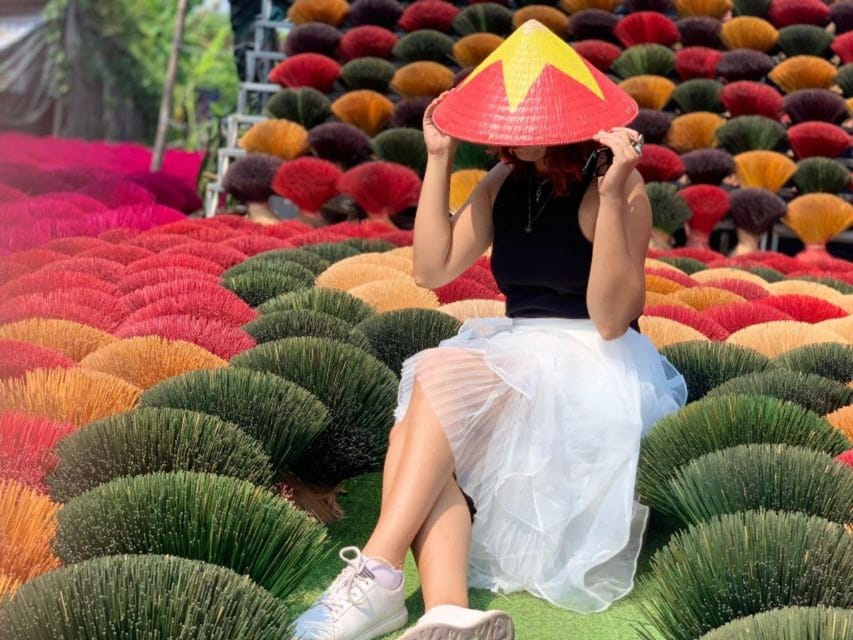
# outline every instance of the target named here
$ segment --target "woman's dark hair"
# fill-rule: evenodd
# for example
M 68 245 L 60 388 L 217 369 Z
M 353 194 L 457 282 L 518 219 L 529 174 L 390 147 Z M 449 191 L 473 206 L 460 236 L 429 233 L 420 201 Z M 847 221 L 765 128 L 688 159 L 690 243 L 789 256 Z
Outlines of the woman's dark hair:
M 565 195 L 568 191 L 571 184 L 582 181 L 583 167 L 591 154 L 598 148 L 598 144 L 591 140 L 571 144 L 552 146 L 548 147 L 544 159 L 544 163 L 547 169 L 546 174 L 553 184 L 555 192 L 559 195 Z M 512 167 L 514 171 L 529 171 L 533 170 L 533 164 L 521 160 L 513 154 L 510 147 L 501 147 L 496 150 L 501 160 Z

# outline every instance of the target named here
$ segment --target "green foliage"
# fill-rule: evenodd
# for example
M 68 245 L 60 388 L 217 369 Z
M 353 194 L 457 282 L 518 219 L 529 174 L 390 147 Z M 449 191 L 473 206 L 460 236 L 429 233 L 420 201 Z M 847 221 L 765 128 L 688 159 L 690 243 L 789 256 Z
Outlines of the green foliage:
M 259 442 L 233 424 L 207 414 L 168 408 L 147 408 L 115 415 L 93 423 L 61 440 L 55 448 L 59 465 L 45 477 L 53 499 L 61 503 L 117 477 L 135 476 L 160 471 L 166 472 L 180 470 L 203 472 L 235 477 L 263 486 L 271 485 L 272 470 L 269 457 Z
M 372 347 L 363 334 L 353 331 L 353 327 L 347 321 L 323 312 L 306 309 L 294 309 L 265 314 L 244 326 L 244 330 L 255 338 L 258 344 L 294 337 L 302 337 L 307 336 L 327 338 L 351 344 L 370 352 Z
M 283 255 L 287 250 L 275 250 L 275 251 L 262 253 L 230 268 L 222 274 L 223 281 L 248 274 L 261 274 L 275 271 L 304 283 L 309 286 L 313 284 L 315 273 L 307 267 L 302 265 L 298 257 L 294 260 L 287 260 Z
M 283 89 L 275 94 L 266 102 L 265 109 L 268 115 L 274 118 L 280 118 L 299 123 L 307 129 L 313 128 L 329 119 L 331 115 L 331 106 L 327 97 L 316 89 L 309 87 Z
M 61 97 L 70 91 L 70 61 L 66 53 L 69 43 L 65 42 L 65 29 L 69 7 L 75 6 L 84 74 L 87 78 L 107 81 L 120 88 L 122 95 L 110 98 L 127 97 L 143 116 L 148 134 L 153 134 L 171 46 L 177 3 L 169 0 L 116 0 L 109 2 L 78 0 L 73 5 L 67 0 L 51 0 L 45 8 L 53 67 L 54 89 Z M 210 106 L 210 115 L 222 117 L 235 109 L 238 81 L 232 53 L 231 29 L 227 16 L 202 8 L 200 0 L 193 0 L 187 18 L 174 95 L 174 116 L 185 126 L 184 147 L 193 148 L 205 147 L 206 124 L 198 121 L 197 91 L 201 89 L 217 89 L 219 96 Z
M 853 390 L 845 385 L 815 374 L 781 369 L 744 375 L 728 381 L 710 392 L 709 397 L 740 394 L 754 394 L 770 396 L 794 402 L 820 415 L 825 415 L 853 402 Z
M 142 407 L 167 407 L 197 411 L 213 415 L 235 424 L 248 434 L 260 442 L 269 456 L 278 479 L 282 476 L 302 454 L 309 444 L 328 424 L 329 414 L 323 403 L 306 390 L 273 374 L 229 367 L 220 369 L 195 371 L 165 380 L 145 391 L 140 400 Z
M 853 63 L 848 63 L 838 68 L 838 71 L 836 77 L 836 82 L 842 90 L 844 97 L 849 97 L 853 96 Z
M 461 10 L 454 19 L 452 25 L 455 32 L 462 36 L 483 32 L 493 33 L 504 36 L 509 34 L 512 29 L 512 11 L 503 6 L 491 2 L 472 5 Z
M 787 57 L 802 55 L 824 56 L 833 40 L 833 36 L 825 28 L 804 24 L 796 24 L 779 29 L 779 46 Z
M 382 132 L 375 137 L 372 142 L 375 153 L 382 160 L 407 166 L 422 175 L 425 171 L 427 159 L 427 152 L 423 134 L 420 130 L 405 128 L 392 128 Z
M 787 134 L 784 126 L 775 120 L 759 115 L 746 115 L 732 118 L 716 131 L 717 138 L 724 147 L 733 155 L 752 150 L 776 150 L 785 143 Z
M 849 448 L 849 443 L 844 435 L 820 416 L 793 403 L 766 396 L 754 395 L 711 397 L 692 403 L 657 422 L 642 442 L 637 487 L 641 494 L 652 504 L 665 504 L 669 500 L 667 483 L 680 467 L 707 453 L 743 444 L 760 443 L 774 443 L 805 447 L 836 456 Z
M 823 276 L 818 276 L 807 274 L 800 275 L 794 276 L 790 279 L 793 279 L 814 282 L 828 286 L 846 295 L 849 294 L 853 294 L 853 285 L 846 282 L 829 277 Z
M 823 192 L 836 194 L 849 186 L 850 182 L 850 170 L 844 165 L 833 159 L 822 157 L 810 157 L 798 162 L 796 172 L 793 177 L 793 181 L 801 193 Z
M 395 66 L 388 61 L 381 58 L 369 57 L 355 58 L 343 66 L 341 73 L 341 79 L 349 90 L 372 90 L 383 94 L 388 92 L 389 84 L 396 70 Z
M 672 98 L 676 103 L 681 111 L 685 113 L 699 111 L 722 113 L 725 109 L 720 100 L 720 96 L 723 87 L 721 83 L 715 80 L 700 78 L 694 78 L 681 83 L 673 91 Z
M 240 354 L 231 361 L 234 366 L 266 371 L 279 375 L 311 391 L 328 407 L 332 417 L 330 425 L 313 441 L 295 468 L 296 474 L 304 480 L 323 486 L 335 486 L 343 480 L 379 468 L 384 458 L 397 397 L 397 379 L 387 367 L 371 355 L 354 346 L 323 338 L 304 337 L 287 339 L 263 344 Z
M 457 334 L 461 323 L 453 317 L 435 310 L 419 309 L 404 309 L 374 315 L 357 325 L 356 330 L 367 338 L 374 354 L 399 376 L 401 371 L 403 362 L 414 354 L 429 348 L 436 347 L 440 342 Z
M 284 262 L 280 263 L 268 261 L 257 263 L 248 269 L 244 268 L 237 275 L 233 275 L 230 270 L 225 272 L 222 277 L 222 285 L 235 293 L 251 306 L 256 307 L 279 295 L 312 287 L 315 277 L 311 271 L 294 262 Z M 243 267 L 237 264 L 234 268 Z
M 454 158 L 454 170 L 475 169 L 489 170 L 496 164 L 498 160 L 497 156 L 484 146 L 462 141 L 458 144 Z
M 660 256 L 659 260 L 676 267 L 687 274 L 692 274 L 707 269 L 707 265 L 704 263 L 698 260 L 681 256 Z
M 844 609 L 819 606 L 815 607 L 800 607 L 795 606 L 776 609 L 737 619 L 702 636 L 701 640 L 800 640 L 809 639 L 832 640 L 846 640 L 853 635 L 853 611 Z
M 679 468 L 668 483 L 665 502 L 656 505 L 660 510 L 674 515 L 687 524 L 708 520 L 717 515 L 762 508 L 783 511 L 796 511 L 825 518 L 842 524 L 853 521 L 853 470 L 827 454 L 800 447 L 776 444 L 749 444 L 713 452 L 702 456 Z
M 355 248 L 361 253 L 374 252 L 383 252 L 392 250 L 398 248 L 395 244 L 389 241 L 378 238 L 371 238 L 353 237 L 343 242 Z
M 174 640 L 278 640 L 288 637 L 289 627 L 287 606 L 283 602 L 245 576 L 239 576 L 231 570 L 202 562 L 172 556 L 152 555 L 126 555 L 98 558 L 55 570 L 29 581 L 16 592 L 16 597 L 3 602 L 0 608 L 0 637 L 18 640 L 135 640 L 159 638 Z
M 432 29 L 419 29 L 403 36 L 394 47 L 393 55 L 405 63 L 420 61 L 430 61 L 442 63 L 449 63 L 455 40 L 448 35 Z
M 770 360 L 765 356 L 750 349 L 721 342 L 696 341 L 673 344 L 662 349 L 661 353 L 672 363 L 685 378 L 688 390 L 688 401 L 692 402 L 705 396 L 710 390 L 735 377 L 765 370 Z
M 311 288 L 280 296 L 271 300 L 260 307 L 260 311 L 265 314 L 297 309 L 307 309 L 322 312 L 344 320 L 354 326 L 363 320 L 373 315 L 375 312 L 368 304 L 344 291 L 321 288 Z
M 853 346 L 835 343 L 819 343 L 798 348 L 779 355 L 773 361 L 774 365 L 781 368 L 800 372 L 814 374 L 834 380 L 845 385 L 853 379 Z
M 351 245 L 343 243 L 317 243 L 319 244 L 306 245 L 301 248 L 314 253 L 320 256 L 329 262 L 333 263 L 352 256 L 357 255 L 361 252 Z
M 646 186 L 648 197 L 652 208 L 653 226 L 671 235 L 683 226 L 692 216 L 692 212 L 682 197 L 678 194 L 676 185 L 671 183 L 657 182 L 649 182 Z
M 195 7 L 187 17 L 179 67 L 179 73 L 174 96 L 174 111 L 186 127 L 183 146 L 193 149 L 206 148 L 209 126 L 203 121 L 199 122 L 199 115 L 204 116 L 197 102 L 198 90 L 214 90 L 218 95 L 209 106 L 209 116 L 223 118 L 235 110 L 239 82 L 233 56 L 233 41 L 230 23 L 226 17 L 216 12 Z M 174 20 L 172 13 L 163 39 L 167 41 L 161 55 L 168 55 Z M 176 3 L 163 0 L 155 0 L 159 5 L 168 7 L 167 11 L 172 11 Z M 166 66 L 158 67 L 158 73 L 163 74 Z
M 785 279 L 785 274 L 769 267 L 753 266 L 742 270 L 752 273 L 761 277 L 769 283 L 778 282 Z
M 223 286 L 235 293 L 252 306 L 258 306 L 270 299 L 282 294 L 302 289 L 311 286 L 295 278 L 289 277 L 278 270 L 252 271 L 241 275 L 228 278 L 223 281 Z
M 740 16 L 751 16 L 763 18 L 766 18 L 768 10 L 772 0 L 733 0 L 734 10 L 735 15 Z
M 845 608 L 853 607 L 853 583 L 849 579 L 853 566 L 853 538 L 843 526 L 818 517 L 789 512 L 749 511 L 723 516 L 676 534 L 666 547 L 656 553 L 651 562 L 652 573 L 641 581 L 641 588 L 649 588 L 650 599 L 641 605 L 660 635 L 641 630 L 640 635 L 647 640 L 662 637 L 668 640 L 695 638 L 736 618 L 789 605 L 812 606 L 820 604 Z
M 327 268 L 331 264 L 316 254 L 302 249 L 277 249 L 258 254 L 232 267 L 225 272 L 224 276 L 233 276 L 256 270 L 262 270 L 268 266 L 274 269 L 287 263 L 294 263 L 308 270 L 316 276 Z M 306 277 L 300 271 L 301 277 Z
M 648 74 L 652 75 L 667 76 L 674 70 L 675 54 L 670 48 L 659 44 L 643 44 L 630 47 L 621 53 L 611 66 L 611 71 L 621 78 L 626 79 L 634 76 Z
M 228 477 L 182 471 L 116 479 L 73 499 L 58 513 L 54 550 L 65 563 L 75 563 L 95 557 L 123 554 L 167 554 L 220 565 L 250 576 L 274 595 L 284 597 L 291 593 L 310 572 L 313 566 L 326 552 L 327 538 L 323 526 L 287 501 L 248 482 Z

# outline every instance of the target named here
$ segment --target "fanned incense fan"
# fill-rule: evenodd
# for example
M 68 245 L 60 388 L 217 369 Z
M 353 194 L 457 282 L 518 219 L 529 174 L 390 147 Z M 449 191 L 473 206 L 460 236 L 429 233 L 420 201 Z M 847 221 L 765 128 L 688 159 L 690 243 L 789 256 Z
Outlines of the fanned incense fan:
M 788 212 L 782 221 L 793 230 L 807 247 L 797 257 L 802 260 L 821 260 L 827 258 L 826 243 L 853 224 L 853 205 L 836 195 L 824 193 L 809 193 L 796 198 L 789 203 Z

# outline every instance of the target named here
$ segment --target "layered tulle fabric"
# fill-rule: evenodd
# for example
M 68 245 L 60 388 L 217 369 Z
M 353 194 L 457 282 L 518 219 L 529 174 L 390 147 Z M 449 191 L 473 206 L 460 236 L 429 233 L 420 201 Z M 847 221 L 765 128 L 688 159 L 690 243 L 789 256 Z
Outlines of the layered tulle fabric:
M 506 592 L 525 590 L 556 605 L 578 612 L 600 612 L 631 590 L 649 509 L 635 500 L 635 482 L 641 437 L 658 419 L 684 405 L 688 394 L 682 375 L 658 353 L 648 339 L 632 330 L 620 339 L 604 342 L 590 320 L 490 318 L 467 320 L 458 335 L 405 361 L 396 418 L 405 416 L 414 385 L 418 384 L 442 425 L 455 456 L 458 482 L 476 506 L 469 570 L 470 586 Z

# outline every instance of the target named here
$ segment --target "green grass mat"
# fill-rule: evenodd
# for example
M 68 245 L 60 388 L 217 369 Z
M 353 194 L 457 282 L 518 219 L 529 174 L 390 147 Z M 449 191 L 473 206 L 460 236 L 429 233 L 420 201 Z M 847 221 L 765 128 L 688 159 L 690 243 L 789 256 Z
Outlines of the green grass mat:
M 642 590 L 636 589 L 602 613 L 581 615 L 560 609 L 525 593 L 503 595 L 481 590 L 472 590 L 470 594 L 471 607 L 481 609 L 491 608 L 504 610 L 514 618 L 518 640 L 631 640 L 639 638 L 636 628 L 647 625 L 637 605 L 644 597 Z M 333 524 L 330 531 L 336 548 L 349 545 L 363 546 L 376 521 L 380 501 L 381 479 L 380 474 L 370 474 L 347 482 L 344 486 L 348 493 L 339 497 L 346 514 L 345 518 Z M 295 615 L 309 606 L 328 585 L 343 567 L 334 553 L 307 579 L 305 587 L 293 599 L 292 606 Z M 411 625 L 424 612 L 417 572 L 410 553 L 406 562 L 407 600 Z M 649 557 L 666 542 L 670 533 L 651 528 L 639 564 L 638 575 L 647 570 Z M 381 640 L 392 640 L 399 636 L 401 632 L 386 636 Z

